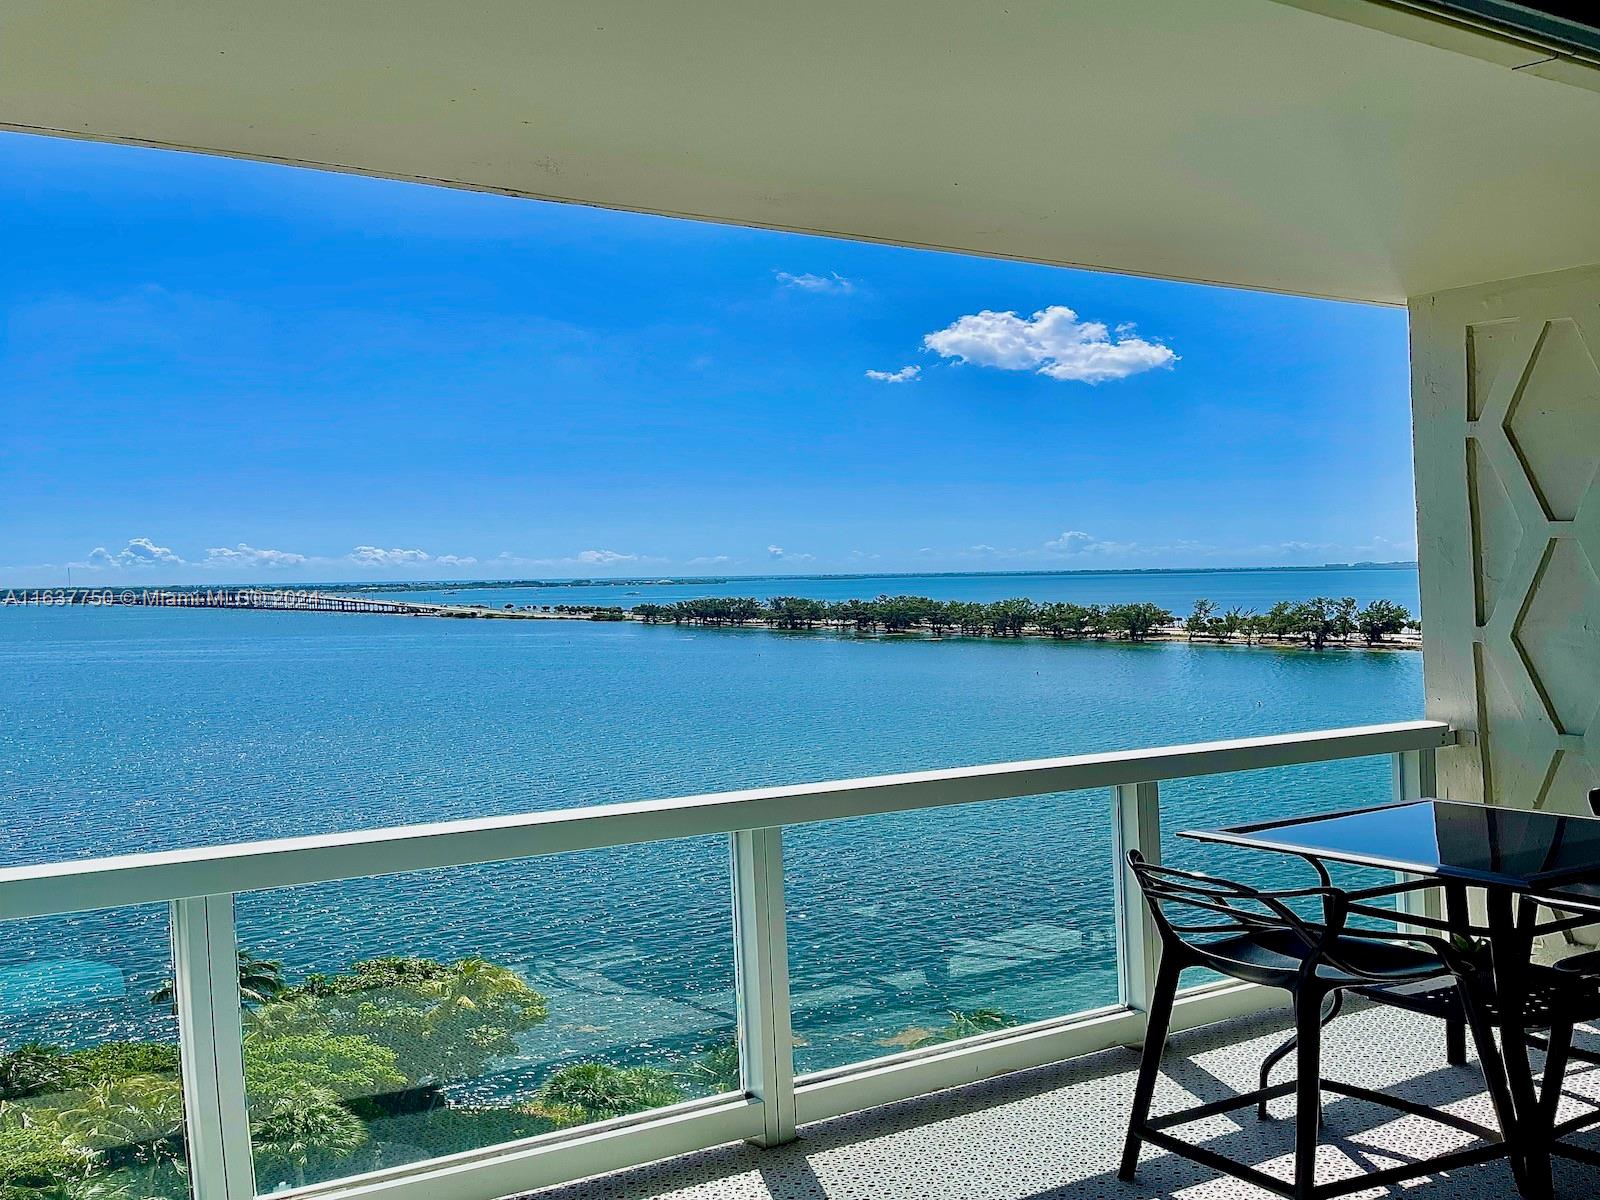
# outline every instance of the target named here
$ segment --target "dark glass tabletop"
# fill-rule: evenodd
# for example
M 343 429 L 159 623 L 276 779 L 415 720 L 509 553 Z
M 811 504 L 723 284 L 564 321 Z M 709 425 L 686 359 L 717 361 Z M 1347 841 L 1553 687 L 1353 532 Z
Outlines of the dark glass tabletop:
M 1558 891 L 1571 884 L 1576 892 L 1588 893 L 1600 879 L 1600 819 L 1485 806 L 1460 802 L 1427 799 L 1329 814 L 1181 833 L 1184 838 L 1281 852 L 1468 883 L 1499 885 L 1522 891 Z

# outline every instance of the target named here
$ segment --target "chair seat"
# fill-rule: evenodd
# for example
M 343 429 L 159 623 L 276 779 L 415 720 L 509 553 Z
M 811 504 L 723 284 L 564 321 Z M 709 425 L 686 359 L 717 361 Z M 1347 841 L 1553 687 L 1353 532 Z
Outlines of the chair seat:
M 1338 937 L 1329 953 L 1359 975 L 1326 962 L 1317 968 L 1317 979 L 1333 987 L 1361 987 L 1374 982 L 1367 975 L 1381 976 L 1385 982 L 1403 983 L 1419 981 L 1447 974 L 1447 969 L 1436 955 L 1409 946 L 1351 937 Z M 1289 930 L 1268 930 L 1191 944 L 1203 956 L 1225 960 L 1211 964 L 1222 973 L 1269 986 L 1287 986 L 1302 967 L 1309 953 L 1304 941 Z
M 1593 975 L 1600 974 L 1600 950 L 1593 950 L 1566 957 L 1552 964 L 1553 969 L 1564 973 L 1578 975 Z

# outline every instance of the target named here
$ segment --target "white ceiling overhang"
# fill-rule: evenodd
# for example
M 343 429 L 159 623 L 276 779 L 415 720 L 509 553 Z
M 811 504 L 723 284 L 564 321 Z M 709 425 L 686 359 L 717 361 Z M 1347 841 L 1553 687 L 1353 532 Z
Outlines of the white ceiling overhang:
M 1384 301 L 1465 284 L 1600 261 L 1600 90 L 1536 72 L 1542 56 L 1468 35 L 1423 39 L 1363 17 L 1361 0 L 1008 0 L 819 0 L 732 4 L 698 0 L 387 0 L 383 3 L 271 0 L 9 0 L 0 10 L 0 127 L 185 149 L 597 205 L 1308 294 Z

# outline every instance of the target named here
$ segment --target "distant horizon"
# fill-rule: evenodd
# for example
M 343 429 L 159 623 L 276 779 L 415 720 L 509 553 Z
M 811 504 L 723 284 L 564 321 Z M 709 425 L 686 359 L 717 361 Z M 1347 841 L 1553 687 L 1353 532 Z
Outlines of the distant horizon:
M 1166 567 L 988 571 L 920 571 L 765 573 L 742 575 L 655 575 L 632 577 L 593 577 L 583 576 L 532 578 L 428 579 L 421 578 L 384 580 L 330 579 L 272 583 L 220 580 L 213 582 L 141 582 L 131 587 L 127 584 L 66 583 L 51 585 L 0 583 L 0 592 L 46 592 L 70 589 L 77 591 L 252 589 L 263 591 L 338 588 L 385 591 L 440 588 L 606 586 L 640 586 L 760 582 L 783 579 L 804 580 L 864 580 L 898 578 L 1016 578 L 1151 575 L 1228 574 L 1272 572 L 1309 573 L 1344 570 L 1417 570 L 1416 560 L 1393 560 L 1293 565 L 1210 567 Z

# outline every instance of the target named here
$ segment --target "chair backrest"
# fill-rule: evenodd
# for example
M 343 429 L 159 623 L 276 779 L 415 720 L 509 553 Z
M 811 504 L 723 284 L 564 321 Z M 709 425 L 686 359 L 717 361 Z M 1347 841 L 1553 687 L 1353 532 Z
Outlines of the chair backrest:
M 1357 946 L 1378 943 L 1424 951 L 1437 961 L 1440 973 L 1464 974 L 1471 966 L 1445 939 L 1412 929 L 1351 928 L 1347 921 L 1353 914 L 1393 922 L 1395 912 L 1376 909 L 1364 902 L 1375 897 L 1393 897 L 1394 885 L 1347 892 L 1328 883 L 1326 869 L 1313 862 L 1322 881 L 1318 886 L 1264 891 L 1236 881 L 1149 863 L 1135 850 L 1127 856 L 1163 941 L 1163 953 L 1174 953 L 1183 965 L 1205 965 L 1234 978 L 1286 987 L 1313 975 L 1325 964 L 1356 980 L 1385 983 L 1418 978 L 1414 960 L 1397 971 L 1351 959 Z M 1314 902 L 1322 912 L 1314 919 L 1293 908 L 1293 901 Z M 1443 930 L 1444 922 L 1407 918 Z
M 1259 962 L 1244 961 L 1227 952 L 1241 948 L 1241 935 L 1258 945 L 1266 937 L 1310 971 L 1323 959 L 1328 942 L 1344 925 L 1345 909 L 1341 892 L 1330 887 L 1284 890 L 1262 890 L 1233 880 L 1152 864 L 1135 850 L 1127 856 L 1168 952 L 1178 952 L 1235 977 L 1243 967 L 1253 979 L 1261 973 Z M 1296 911 L 1289 901 L 1310 898 L 1320 902 L 1322 911 L 1318 919 L 1309 919 Z

